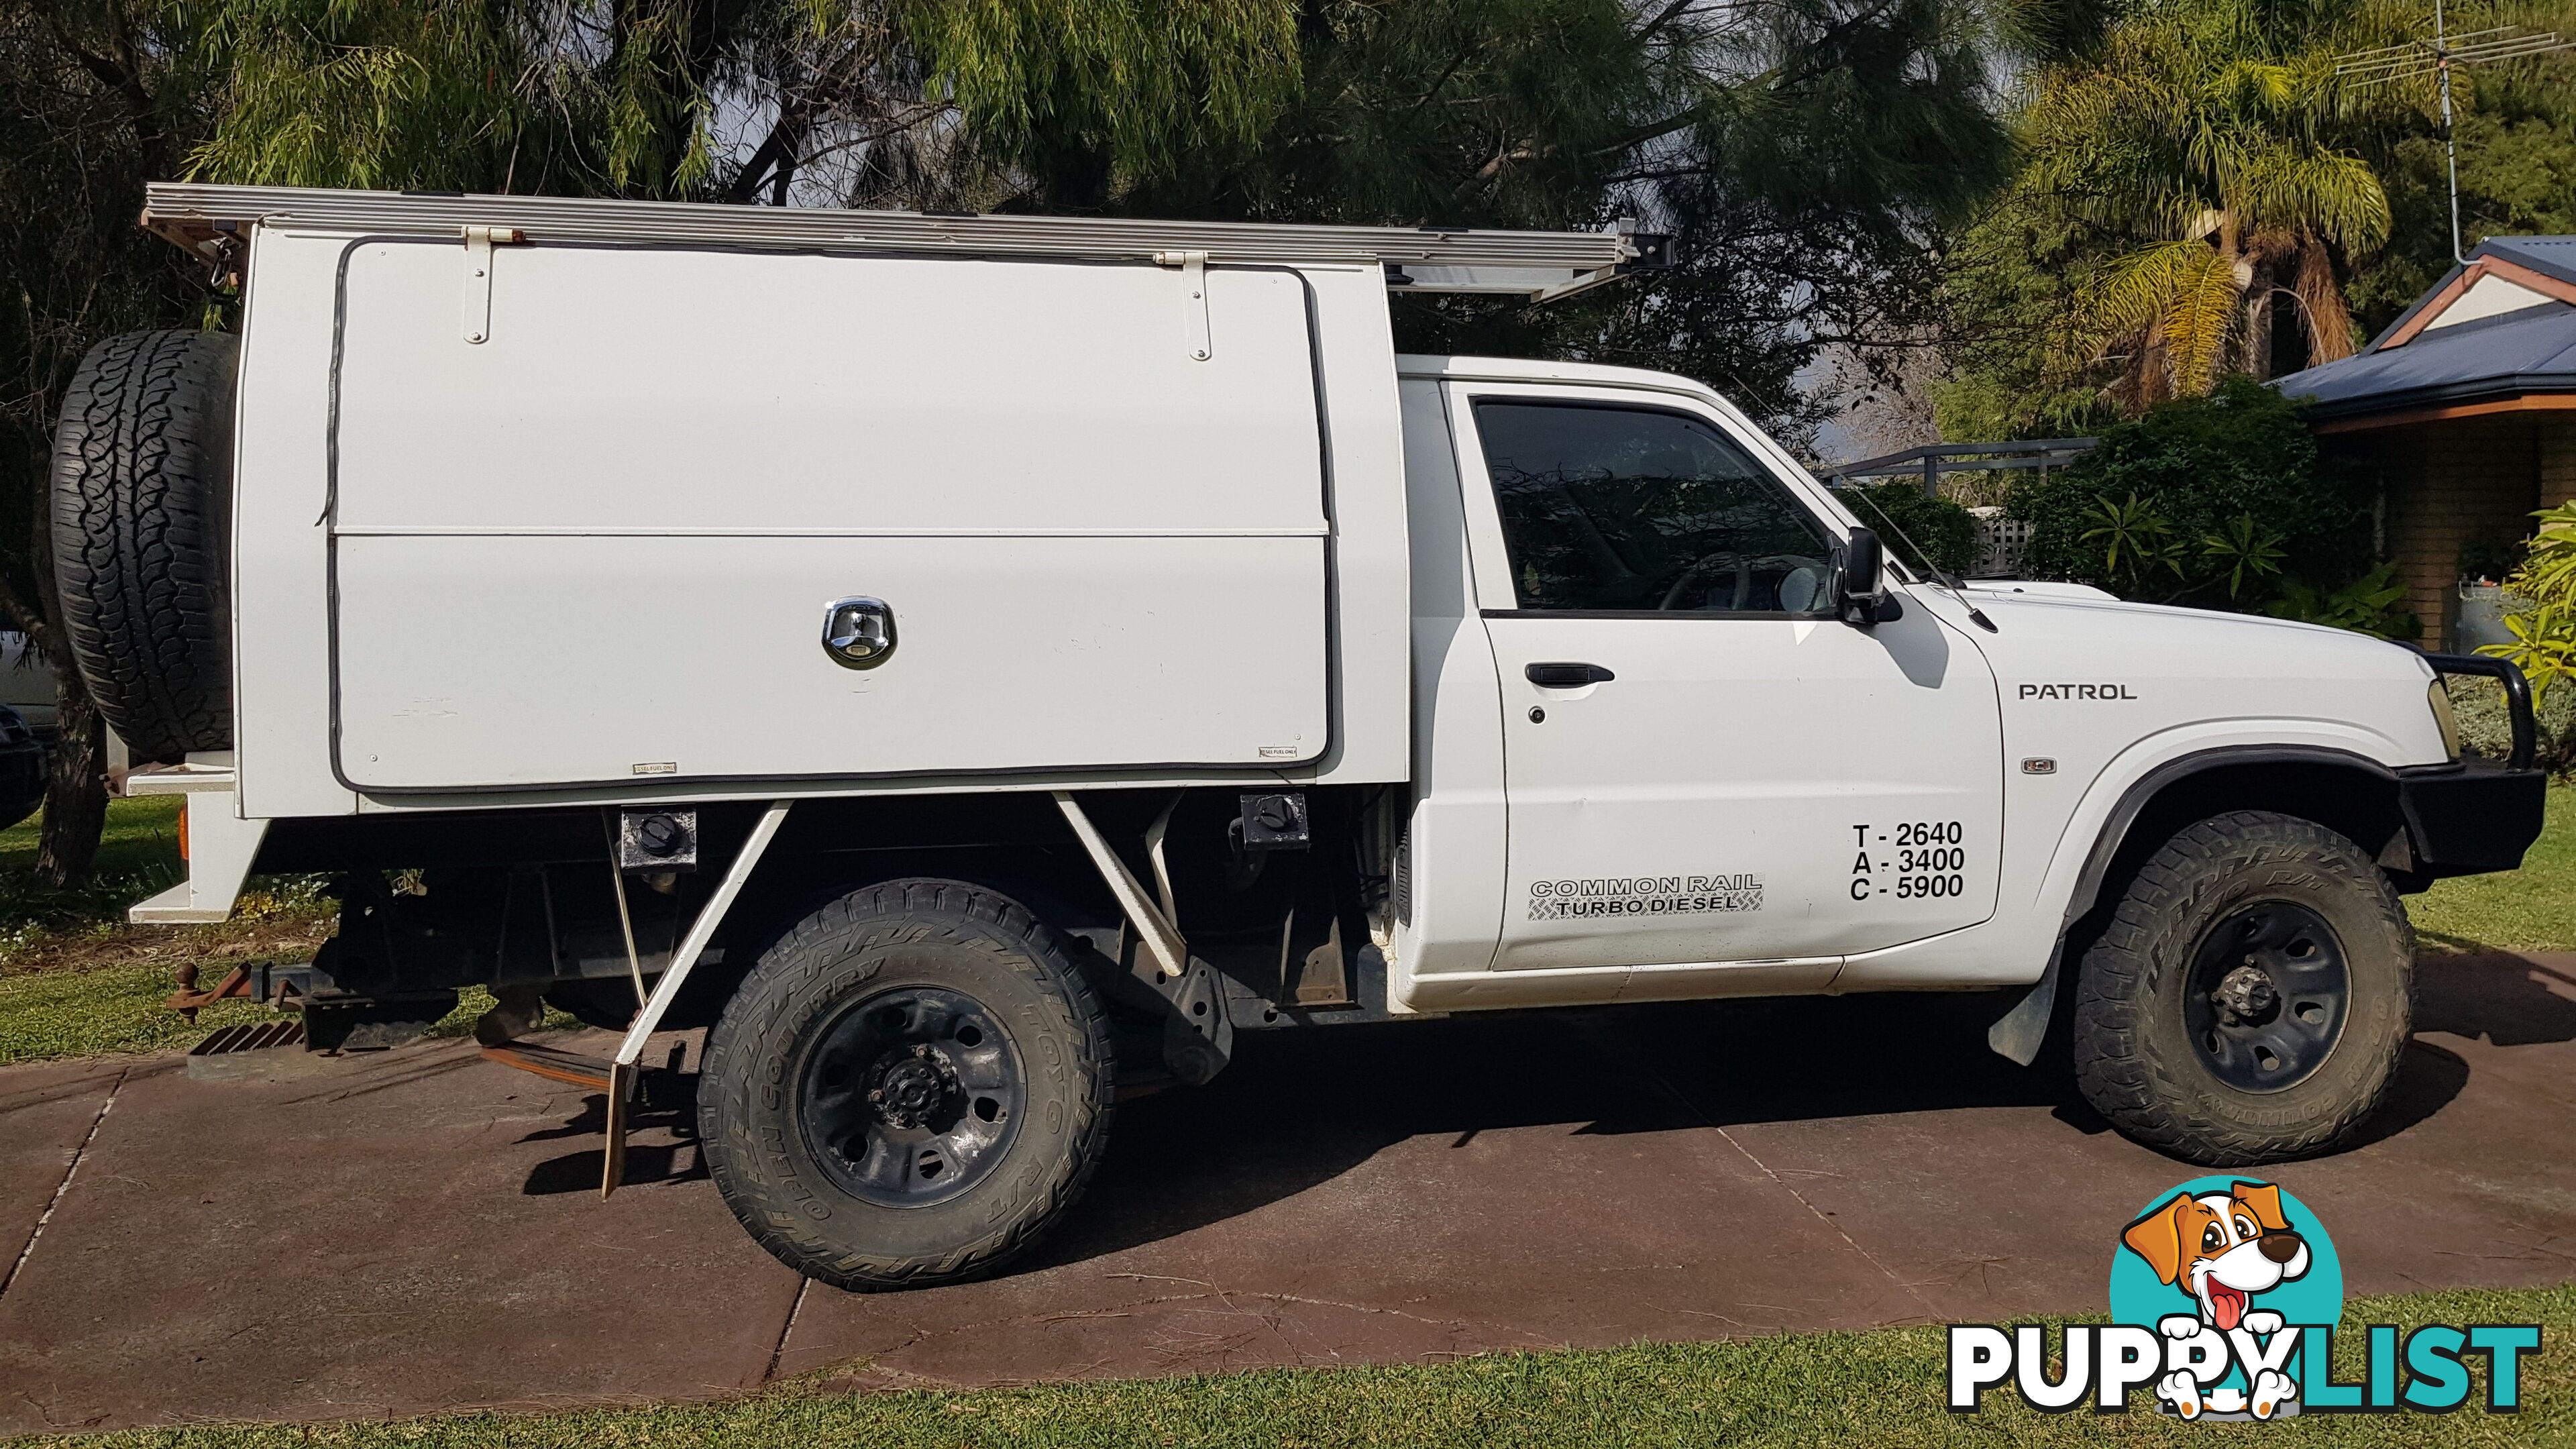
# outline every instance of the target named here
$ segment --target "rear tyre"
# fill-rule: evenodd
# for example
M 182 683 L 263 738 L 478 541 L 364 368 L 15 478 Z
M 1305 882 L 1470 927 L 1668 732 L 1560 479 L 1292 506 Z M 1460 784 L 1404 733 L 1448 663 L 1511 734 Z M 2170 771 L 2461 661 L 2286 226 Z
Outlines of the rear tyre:
M 989 1273 L 1036 1243 L 1077 1201 L 1102 1156 L 1113 1109 L 1109 1024 L 1058 935 L 1009 899 L 961 882 L 910 878 L 859 890 L 817 911 L 776 941 L 742 983 L 709 1038 L 699 1096 L 699 1137 L 713 1178 L 736 1217 L 770 1253 L 809 1278 L 860 1291 L 958 1282 Z
M 2071 1040 L 2079 1084 L 2086 1100 L 2131 1139 L 2187 1161 L 2214 1167 L 2248 1166 L 2315 1155 L 2346 1145 L 2383 1101 L 2411 1027 L 2412 932 L 2393 891 L 2374 863 L 2347 838 L 2309 821 L 2263 812 L 2236 812 L 2200 822 L 2177 834 L 2139 870 L 2103 934 L 2083 958 Z
M 204 331 L 153 331 L 113 337 L 94 346 L 73 375 L 54 436 L 50 509 L 51 542 L 66 638 L 89 692 L 136 762 L 179 762 L 188 753 L 231 747 L 230 634 L 225 552 L 229 521 L 232 406 L 237 339 Z

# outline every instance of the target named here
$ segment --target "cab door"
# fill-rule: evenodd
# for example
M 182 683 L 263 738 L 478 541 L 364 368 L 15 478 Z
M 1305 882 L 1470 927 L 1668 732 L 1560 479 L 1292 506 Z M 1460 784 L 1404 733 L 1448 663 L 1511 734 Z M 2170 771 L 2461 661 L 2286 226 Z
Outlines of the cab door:
M 1497 970 L 1709 965 L 1699 983 L 1642 971 L 1627 995 L 1722 992 L 1731 973 L 1750 991 L 1815 989 L 1830 980 L 1841 959 L 1972 926 L 1993 914 L 2000 844 L 2001 742 L 1993 676 L 1976 645 L 1919 605 L 1867 629 L 1838 621 L 1831 596 L 1835 555 L 1847 527 L 1716 409 L 1674 394 L 1455 382 L 1449 399 L 1465 481 L 1480 610 L 1496 656 L 1504 705 L 1507 891 Z

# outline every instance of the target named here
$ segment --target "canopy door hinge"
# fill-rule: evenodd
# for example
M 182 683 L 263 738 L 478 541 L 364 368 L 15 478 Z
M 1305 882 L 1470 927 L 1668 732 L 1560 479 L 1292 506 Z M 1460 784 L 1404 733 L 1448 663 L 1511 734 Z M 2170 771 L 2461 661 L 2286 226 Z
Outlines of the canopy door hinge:
M 1212 358 L 1211 330 L 1208 307 L 1206 268 L 1210 253 L 1204 250 L 1156 251 L 1154 258 L 1158 265 L 1179 268 L 1184 286 L 1184 317 L 1186 342 L 1193 360 L 1204 362 Z
M 467 226 L 462 229 L 465 249 L 461 299 L 461 336 L 469 345 L 486 342 L 490 329 L 490 306 L 494 246 L 523 243 L 525 234 L 515 227 Z

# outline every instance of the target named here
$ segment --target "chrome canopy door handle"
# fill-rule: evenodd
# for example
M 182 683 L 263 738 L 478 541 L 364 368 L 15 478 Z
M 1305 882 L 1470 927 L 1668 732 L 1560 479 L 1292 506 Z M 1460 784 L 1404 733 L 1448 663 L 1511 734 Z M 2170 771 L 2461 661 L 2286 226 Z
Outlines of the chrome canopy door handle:
M 894 614 L 890 605 L 875 597 L 855 596 L 835 601 L 828 606 L 822 634 L 822 646 L 828 658 L 842 667 L 858 670 L 872 669 L 884 663 L 893 653 L 897 642 Z

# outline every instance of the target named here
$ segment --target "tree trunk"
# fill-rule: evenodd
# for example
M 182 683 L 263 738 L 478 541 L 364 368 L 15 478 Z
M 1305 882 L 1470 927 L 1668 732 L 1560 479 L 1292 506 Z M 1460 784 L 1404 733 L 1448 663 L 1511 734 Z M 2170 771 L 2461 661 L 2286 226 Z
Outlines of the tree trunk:
M 2257 256 L 2251 260 L 2251 275 L 2247 281 L 2245 293 L 2248 300 L 2240 341 L 2241 361 L 2237 370 L 2258 379 L 2272 377 L 2273 343 L 2272 319 L 2274 270 L 2269 257 Z
M 2150 324 L 2142 340 L 2135 368 L 2135 386 L 2128 411 L 2131 418 L 2141 415 L 2174 392 L 2171 356 L 2160 324 Z
M 44 656 L 55 679 L 58 735 L 49 762 L 49 778 L 42 816 L 36 874 L 43 885 L 58 890 L 86 883 L 93 867 L 104 825 L 107 800 L 105 726 L 58 625 L 61 614 L 51 557 L 49 515 L 41 489 L 29 538 L 29 555 L 36 591 L 32 600 L 0 580 L 0 609 Z
M 2353 329 L 2349 311 L 2326 244 L 2312 235 L 2303 237 L 2293 285 L 2303 305 L 2303 321 L 2310 340 L 2309 365 L 2342 359 L 2354 355 Z
M 84 884 L 92 871 L 103 829 L 107 804 L 105 730 L 97 709 L 76 671 L 57 671 L 57 698 L 59 737 L 52 753 L 36 868 L 41 882 L 49 888 L 62 889 Z

